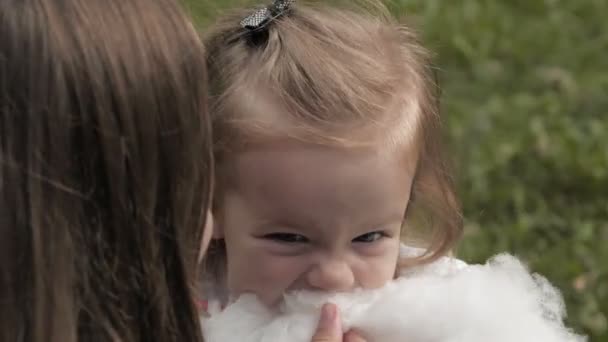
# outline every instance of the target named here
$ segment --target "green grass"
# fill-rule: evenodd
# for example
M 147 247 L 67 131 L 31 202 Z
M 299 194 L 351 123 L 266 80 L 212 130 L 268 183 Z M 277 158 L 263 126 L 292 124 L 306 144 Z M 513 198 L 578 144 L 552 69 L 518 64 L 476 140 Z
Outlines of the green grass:
M 567 303 L 570 326 L 589 335 L 591 342 L 608 342 L 608 22 L 608 0 L 559 1 L 555 0 L 459 0 L 401 0 L 387 3 L 395 14 L 405 16 L 422 34 L 428 47 L 436 52 L 441 75 L 446 133 L 457 168 L 457 176 L 466 219 L 466 233 L 458 254 L 469 262 L 482 262 L 490 256 L 503 251 L 514 253 L 526 261 L 532 269 L 544 275 L 563 292 Z M 217 1 L 187 0 L 186 4 L 202 28 L 224 8 L 250 1 L 226 0 Z

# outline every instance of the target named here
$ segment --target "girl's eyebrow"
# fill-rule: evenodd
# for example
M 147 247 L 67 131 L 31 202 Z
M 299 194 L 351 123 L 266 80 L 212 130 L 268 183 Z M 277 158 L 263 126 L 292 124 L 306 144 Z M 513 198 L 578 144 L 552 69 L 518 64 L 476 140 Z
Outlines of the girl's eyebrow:
M 352 227 L 356 227 L 355 231 L 368 232 L 371 230 L 386 229 L 397 225 L 401 226 L 404 215 L 393 214 L 391 215 L 387 215 L 382 219 L 377 219 L 371 220 L 367 219 L 360 222 L 339 222 L 332 224 L 323 223 L 318 219 L 313 218 L 299 219 L 294 220 L 292 215 L 290 218 L 280 218 L 263 220 L 255 224 L 256 230 L 277 231 L 275 230 L 291 231 L 298 232 L 296 231 L 318 232 L 323 231 L 334 226 L 341 225 L 346 225 Z
M 367 222 L 373 225 L 387 225 L 391 224 L 402 223 L 405 217 L 405 212 L 403 211 L 398 211 L 382 216 L 382 218 L 378 220 Z

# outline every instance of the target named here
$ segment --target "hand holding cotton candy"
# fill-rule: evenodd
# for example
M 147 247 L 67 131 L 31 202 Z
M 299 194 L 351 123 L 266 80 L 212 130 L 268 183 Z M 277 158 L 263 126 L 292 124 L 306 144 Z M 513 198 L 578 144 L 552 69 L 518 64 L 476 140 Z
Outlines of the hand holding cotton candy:
M 560 294 L 546 279 L 538 275 L 533 275 L 514 257 L 507 255 L 499 255 L 484 265 L 472 265 L 464 267 L 450 268 L 440 263 L 419 268 L 411 271 L 380 289 L 370 290 L 358 290 L 351 293 L 327 294 L 300 292 L 287 295 L 279 313 L 265 307 L 253 296 L 245 295 L 222 311 L 211 309 L 211 317 L 203 319 L 205 340 L 209 342 L 234 342 L 281 341 L 309 342 L 317 324 L 320 308 L 324 302 L 334 302 L 341 309 L 344 329 L 355 328 L 364 333 L 369 342 L 504 342 L 548 341 L 553 342 L 583 342 L 586 338 L 574 334 L 564 326 L 565 308 Z

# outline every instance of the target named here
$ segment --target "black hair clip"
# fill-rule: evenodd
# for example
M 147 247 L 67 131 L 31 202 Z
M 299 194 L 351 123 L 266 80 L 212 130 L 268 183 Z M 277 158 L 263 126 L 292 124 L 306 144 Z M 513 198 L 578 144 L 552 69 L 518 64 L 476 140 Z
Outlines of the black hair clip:
M 295 2 L 295 0 L 275 0 L 272 4 L 265 7 L 256 10 L 241 21 L 240 24 L 242 27 L 251 31 L 257 31 L 264 28 L 271 22 L 275 19 L 284 15 L 290 8 Z

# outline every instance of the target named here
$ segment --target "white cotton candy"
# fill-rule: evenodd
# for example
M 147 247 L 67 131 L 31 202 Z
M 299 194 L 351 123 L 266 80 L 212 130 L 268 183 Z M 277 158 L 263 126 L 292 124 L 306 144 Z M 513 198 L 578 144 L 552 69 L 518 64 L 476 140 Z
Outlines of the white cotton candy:
M 531 274 L 516 258 L 504 254 L 493 258 L 484 265 L 472 265 L 464 267 L 451 267 L 448 259 L 411 271 L 380 289 L 372 290 L 358 290 L 351 293 L 327 294 L 300 292 L 287 295 L 279 314 L 266 308 L 251 295 L 245 295 L 222 311 L 213 309 L 210 317 L 202 320 L 206 342 L 310 342 L 319 317 L 320 308 L 324 302 L 333 302 L 339 306 L 345 330 L 356 328 L 364 333 L 369 342 L 561 342 L 573 342 L 586 341 L 584 337 L 576 335 L 564 326 L 565 309 L 560 293 L 543 277 Z

